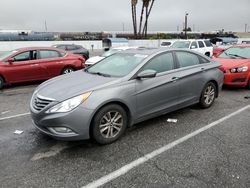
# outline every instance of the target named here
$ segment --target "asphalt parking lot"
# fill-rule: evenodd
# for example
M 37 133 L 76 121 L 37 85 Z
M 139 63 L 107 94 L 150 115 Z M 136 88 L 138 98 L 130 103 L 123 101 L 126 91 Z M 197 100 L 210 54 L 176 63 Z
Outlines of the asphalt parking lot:
M 57 141 L 40 133 L 33 127 L 28 109 L 29 102 L 31 95 L 38 83 L 31 85 L 23 85 L 6 88 L 0 92 L 0 177 L 1 187 L 94 187 L 98 186 L 107 187 L 250 187 L 250 123 L 250 98 L 250 91 L 245 89 L 231 89 L 227 88 L 222 91 L 220 97 L 210 109 L 202 110 L 194 106 L 141 123 L 127 130 L 124 136 L 112 145 L 100 146 L 89 141 L 67 142 Z M 167 118 L 178 118 L 178 123 L 168 123 Z M 14 130 L 23 130 L 23 134 L 14 134 Z M 162 148 L 161 152 L 156 150 Z

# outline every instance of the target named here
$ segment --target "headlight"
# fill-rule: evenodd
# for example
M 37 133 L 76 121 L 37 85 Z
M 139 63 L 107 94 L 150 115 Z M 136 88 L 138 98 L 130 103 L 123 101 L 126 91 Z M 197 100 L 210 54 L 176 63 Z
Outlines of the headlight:
M 246 72 L 248 69 L 248 67 L 246 66 L 242 67 L 241 67 L 236 70 L 239 72 Z
M 235 73 L 236 71 L 236 69 L 234 68 L 230 70 L 231 73 Z
M 72 110 L 78 106 L 83 102 L 90 96 L 92 92 L 89 92 L 72 98 L 62 102 L 54 106 L 45 112 L 48 113 L 59 113 L 68 112 Z
M 236 73 L 245 72 L 248 70 L 248 67 L 246 66 L 244 66 L 242 67 L 230 69 L 231 74 L 232 73 L 235 73 L 238 72 Z

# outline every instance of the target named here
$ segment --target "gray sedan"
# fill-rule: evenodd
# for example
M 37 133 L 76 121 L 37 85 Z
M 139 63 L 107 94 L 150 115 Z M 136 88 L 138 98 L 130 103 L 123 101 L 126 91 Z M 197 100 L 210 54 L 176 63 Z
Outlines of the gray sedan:
M 203 108 L 207 108 L 211 106 L 221 90 L 223 82 L 223 72 L 219 69 L 220 64 L 207 57 L 192 51 L 179 49 L 138 49 L 120 52 L 106 58 L 89 68 L 72 73 L 54 78 L 42 84 L 35 90 L 30 103 L 30 110 L 34 124 L 40 131 L 57 139 L 64 140 L 79 140 L 93 138 L 97 143 L 104 144 L 112 143 L 120 137 L 124 132 L 126 128 L 142 121 L 182 108 L 198 103 Z

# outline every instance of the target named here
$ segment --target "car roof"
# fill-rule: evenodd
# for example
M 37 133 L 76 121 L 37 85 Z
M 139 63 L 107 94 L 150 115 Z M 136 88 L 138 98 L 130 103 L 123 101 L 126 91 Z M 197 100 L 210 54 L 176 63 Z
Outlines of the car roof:
M 234 44 L 236 45 L 232 45 L 231 47 L 250 47 L 250 44 Z
M 22 48 L 16 49 L 14 50 L 21 51 L 36 50 L 54 50 L 64 52 L 66 51 L 57 48 L 51 47 L 25 47 L 27 48 Z
M 135 49 L 140 47 L 137 46 L 123 46 L 119 47 L 115 47 L 110 49 L 112 50 L 113 49 L 118 50 L 122 50 Z
M 179 51 L 192 53 L 203 57 L 204 58 L 210 58 L 206 56 L 195 51 L 189 49 L 175 48 L 138 48 L 136 49 L 131 49 L 118 52 L 116 53 L 128 54 L 132 54 L 145 55 L 149 56 L 154 55 L 156 55 L 163 52 L 172 52 Z
M 185 39 L 187 40 L 183 39 L 178 40 L 174 41 L 175 42 L 179 41 L 182 42 L 189 41 L 187 42 L 192 41 L 190 42 L 195 41 L 209 41 L 209 39 Z
M 195 53 L 194 51 L 184 49 L 176 48 L 151 48 L 143 47 L 145 48 L 130 49 L 118 52 L 119 53 L 129 53 L 136 54 L 147 55 L 151 55 L 163 52 L 181 51 L 186 51 L 190 52 Z

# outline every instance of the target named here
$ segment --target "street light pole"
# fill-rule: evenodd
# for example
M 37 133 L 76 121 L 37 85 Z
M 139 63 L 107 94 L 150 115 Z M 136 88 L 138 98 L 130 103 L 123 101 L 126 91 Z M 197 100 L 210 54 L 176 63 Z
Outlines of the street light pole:
M 185 39 L 187 39 L 187 19 L 188 13 L 185 13 Z

